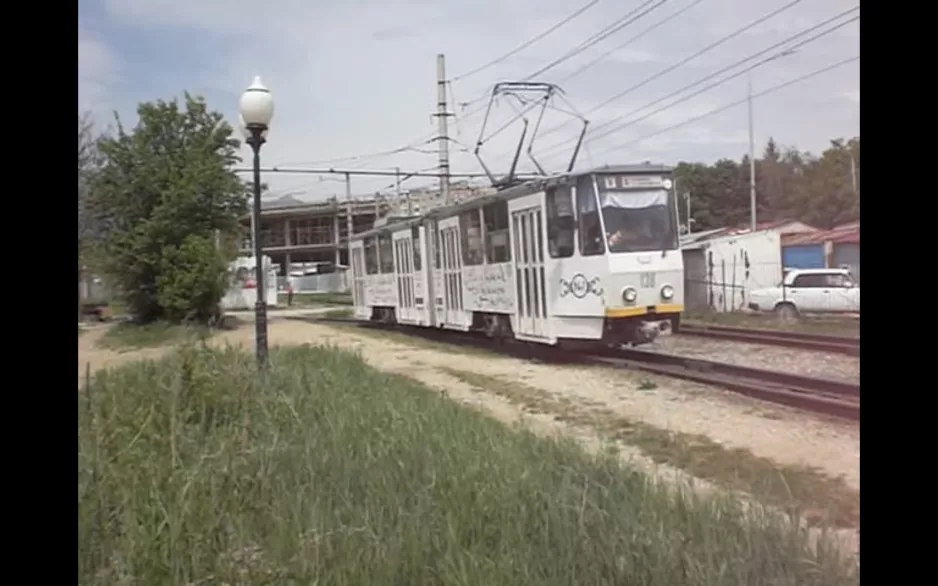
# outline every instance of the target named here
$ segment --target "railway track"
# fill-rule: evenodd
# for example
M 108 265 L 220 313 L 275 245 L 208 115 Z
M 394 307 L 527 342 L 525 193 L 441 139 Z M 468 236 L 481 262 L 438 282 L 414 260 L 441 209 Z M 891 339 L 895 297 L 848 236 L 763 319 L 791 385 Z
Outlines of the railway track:
M 858 420 L 860 411 L 860 384 L 832 379 L 811 377 L 696 358 L 685 357 L 631 348 L 610 350 L 599 356 L 588 356 L 587 360 L 616 367 L 623 367 L 721 387 L 755 398 L 848 419 Z
M 860 356 L 860 339 L 852 337 L 818 334 L 725 326 L 689 324 L 681 324 L 679 331 L 679 335 L 686 335 L 789 347 L 838 353 L 853 356 Z
M 810 377 L 784 372 L 767 370 L 696 358 L 692 358 L 633 348 L 612 348 L 602 351 L 585 353 L 564 351 L 553 347 L 518 343 L 501 345 L 499 350 L 516 357 L 554 362 L 576 362 L 631 369 L 711 385 L 763 400 L 847 419 L 858 420 L 860 409 L 860 385 L 856 383 L 832 379 Z M 336 323 L 376 329 L 392 329 L 446 343 L 492 348 L 492 342 L 484 337 L 447 330 L 384 325 L 347 318 L 333 318 L 310 316 L 285 318 L 316 323 Z

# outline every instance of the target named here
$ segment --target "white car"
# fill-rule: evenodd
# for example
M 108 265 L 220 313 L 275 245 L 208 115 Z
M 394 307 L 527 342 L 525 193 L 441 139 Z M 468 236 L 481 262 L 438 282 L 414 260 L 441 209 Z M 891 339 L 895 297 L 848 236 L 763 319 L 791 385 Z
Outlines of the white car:
M 847 269 L 798 269 L 787 271 L 780 286 L 753 290 L 750 295 L 749 308 L 754 311 L 765 312 L 774 312 L 784 319 L 792 319 L 803 313 L 860 313 L 860 289 Z

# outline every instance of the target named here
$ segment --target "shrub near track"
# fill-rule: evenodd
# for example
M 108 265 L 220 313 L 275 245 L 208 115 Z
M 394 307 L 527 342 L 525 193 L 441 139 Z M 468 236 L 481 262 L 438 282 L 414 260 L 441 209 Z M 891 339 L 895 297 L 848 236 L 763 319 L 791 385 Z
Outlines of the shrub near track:
M 257 373 L 251 355 L 235 349 L 219 350 L 191 346 L 156 362 L 142 362 L 97 374 L 79 393 L 79 584 L 499 584 L 794 585 L 858 584 L 857 566 L 824 543 L 811 548 L 806 532 L 778 519 L 744 511 L 731 498 L 704 498 L 660 484 L 608 457 L 591 457 L 571 442 L 542 439 L 522 430 L 513 430 L 412 381 L 372 370 L 353 354 L 335 349 L 305 347 L 274 350 L 269 371 Z

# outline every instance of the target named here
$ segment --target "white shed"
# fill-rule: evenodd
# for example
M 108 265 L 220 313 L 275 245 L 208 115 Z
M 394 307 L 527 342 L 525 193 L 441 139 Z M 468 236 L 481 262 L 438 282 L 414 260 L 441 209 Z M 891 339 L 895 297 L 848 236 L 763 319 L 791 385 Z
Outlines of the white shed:
M 683 239 L 682 250 L 685 269 L 685 304 L 689 311 L 714 311 L 723 312 L 738 311 L 747 308 L 750 290 L 777 285 L 782 276 L 780 232 L 777 228 L 752 232 L 737 233 L 722 230 L 710 235 L 697 236 Z

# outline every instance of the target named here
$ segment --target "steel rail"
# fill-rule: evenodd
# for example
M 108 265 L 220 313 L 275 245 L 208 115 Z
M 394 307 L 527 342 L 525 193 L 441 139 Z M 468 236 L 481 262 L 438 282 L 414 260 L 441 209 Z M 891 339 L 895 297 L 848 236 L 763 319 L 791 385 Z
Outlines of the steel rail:
M 392 330 L 448 343 L 493 349 L 521 358 L 546 360 L 555 362 L 582 363 L 631 369 L 711 385 L 763 400 L 847 419 L 859 420 L 860 383 L 832 379 L 811 377 L 720 362 L 631 348 L 610 348 L 602 351 L 572 352 L 549 346 L 523 343 L 508 343 L 496 346 L 486 337 L 457 331 L 367 322 L 351 318 L 337 318 L 310 316 L 285 318 L 314 323 L 332 323 L 349 324 L 373 329 Z
M 860 356 L 860 338 L 819 334 L 724 326 L 718 326 L 691 324 L 681 324 L 679 334 L 684 335 L 764 344 L 838 353 L 853 356 Z

